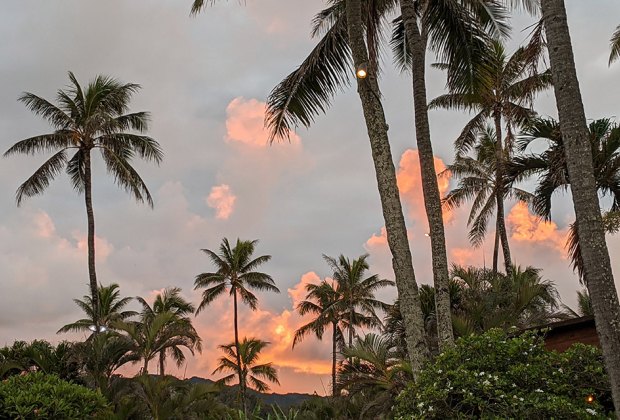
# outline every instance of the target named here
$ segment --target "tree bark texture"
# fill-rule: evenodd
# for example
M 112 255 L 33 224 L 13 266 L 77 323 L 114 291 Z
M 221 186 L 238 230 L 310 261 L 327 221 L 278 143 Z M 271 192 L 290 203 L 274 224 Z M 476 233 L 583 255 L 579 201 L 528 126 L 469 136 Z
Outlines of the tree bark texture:
M 85 175 L 84 184 L 85 200 L 87 215 L 87 244 L 88 260 L 89 282 L 93 307 L 93 318 L 95 329 L 94 334 L 98 334 L 99 330 L 99 314 L 100 316 L 99 303 L 98 287 L 95 266 L 95 229 L 94 214 L 92 202 L 92 180 L 91 161 L 90 150 L 84 151 L 84 171 Z
M 435 297 L 439 351 L 443 350 L 454 343 L 451 312 L 448 263 L 441 200 L 434 160 L 428 115 L 425 74 L 426 35 L 420 32 L 413 0 L 400 0 L 401 14 L 405 24 L 405 31 L 408 47 L 412 55 L 412 75 L 414 106 L 415 129 L 421 172 L 422 186 L 425 208 L 429 225 Z
M 541 3 L 550 61 L 561 132 L 565 147 L 567 166 L 576 217 L 579 228 L 580 245 L 584 268 L 584 279 L 590 295 L 598 333 L 611 385 L 612 395 L 618 417 L 620 412 L 620 309 L 605 238 L 594 175 L 588 129 L 578 81 L 570 37 L 564 0 L 542 0 Z
M 379 95 L 379 89 L 375 73 L 364 79 L 357 79 L 357 90 L 361 101 L 371 147 L 384 220 L 386 225 L 387 239 L 392 255 L 392 262 L 405 325 L 409 356 L 414 372 L 419 372 L 429 355 L 428 347 L 425 341 L 423 319 L 407 233 L 396 178 L 396 174 L 387 133 L 388 128 Z M 346 2 L 346 15 L 350 45 L 355 67 L 368 62 L 368 54 L 364 40 L 364 31 L 361 15 L 361 0 L 351 0 Z
M 243 409 L 244 413 L 247 418 L 246 394 L 244 376 L 242 370 L 240 351 L 239 337 L 238 330 L 238 314 L 237 293 L 236 288 L 233 292 L 234 312 L 234 330 L 235 338 L 236 358 L 238 371 L 241 402 Z

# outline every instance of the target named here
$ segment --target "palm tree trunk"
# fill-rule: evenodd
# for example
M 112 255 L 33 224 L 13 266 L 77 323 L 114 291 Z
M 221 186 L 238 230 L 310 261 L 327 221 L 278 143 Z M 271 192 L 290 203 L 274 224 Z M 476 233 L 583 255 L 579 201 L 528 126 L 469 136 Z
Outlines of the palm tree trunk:
M 142 371 L 143 376 L 144 375 L 148 374 L 148 368 L 149 360 L 146 356 L 144 362 L 144 363 Z
M 247 419 L 247 411 L 245 389 L 245 382 L 244 380 L 241 362 L 240 351 L 239 337 L 238 330 L 238 312 L 237 297 L 237 293 L 236 288 L 233 293 L 234 299 L 234 329 L 235 339 L 236 357 L 238 372 L 241 401 L 244 413 Z
M 165 361 L 165 352 L 163 349 L 159 354 L 159 364 L 160 376 L 163 377 L 164 377 Z
M 332 323 L 333 328 L 332 347 L 332 396 L 335 397 L 337 392 L 336 371 L 336 365 L 337 359 L 336 361 L 337 351 L 337 322 Z
M 425 207 L 429 225 L 434 285 L 439 350 L 441 351 L 454 344 L 454 338 L 452 326 L 449 284 L 448 263 L 441 200 L 434 161 L 434 155 L 432 147 L 428 115 L 425 74 L 426 35 L 420 33 L 414 4 L 413 0 L 400 0 L 401 14 L 405 24 L 405 31 L 408 47 L 412 55 L 412 74 L 415 128 L 417 145 L 421 171 L 422 187 Z
M 505 222 L 504 207 L 504 190 L 503 186 L 504 170 L 504 154 L 502 142 L 501 111 L 502 110 L 496 109 L 494 113 L 494 117 L 496 136 L 496 192 L 497 214 L 497 226 L 499 233 L 506 274 L 510 275 L 512 268 L 511 258 L 507 234 Z
M 499 246 L 499 220 L 496 216 L 496 226 L 494 238 L 493 258 L 493 262 L 492 271 L 494 275 L 497 274 L 498 270 L 498 266 Z
M 613 399 L 615 407 L 620 407 L 620 308 L 605 238 L 594 175 L 589 136 L 575 65 L 565 8 L 563 0 L 542 0 L 541 4 L 546 34 L 561 132 L 564 141 L 567 166 L 577 223 L 579 227 L 580 245 L 584 268 L 584 280 L 591 298 L 598 333 L 605 361 L 606 369 L 610 379 Z
M 84 168 L 85 178 L 84 183 L 85 201 L 87 213 L 88 236 L 87 240 L 88 256 L 88 263 L 89 279 L 93 309 L 93 318 L 95 329 L 94 334 L 99 333 L 99 305 L 98 288 L 95 267 L 95 230 L 94 213 L 92 203 L 92 185 L 91 162 L 90 150 L 84 151 Z
M 396 179 L 396 175 L 387 132 L 388 128 L 379 95 L 379 88 L 375 74 L 369 74 L 367 78 L 357 80 L 358 93 L 361 101 L 370 142 L 387 235 L 387 239 L 392 255 L 392 261 L 399 297 L 402 303 L 401 310 L 405 321 L 408 350 L 413 371 L 418 373 L 429 356 L 429 351 L 425 339 L 423 318 L 407 235 Z M 369 61 L 365 43 L 361 15 L 361 0 L 346 1 L 346 14 L 351 51 L 356 68 Z
M 349 311 L 350 311 L 349 316 L 349 339 L 348 337 L 349 344 L 349 348 L 351 348 L 353 343 L 353 338 L 354 314 L 354 310 L 353 306 L 350 306 Z

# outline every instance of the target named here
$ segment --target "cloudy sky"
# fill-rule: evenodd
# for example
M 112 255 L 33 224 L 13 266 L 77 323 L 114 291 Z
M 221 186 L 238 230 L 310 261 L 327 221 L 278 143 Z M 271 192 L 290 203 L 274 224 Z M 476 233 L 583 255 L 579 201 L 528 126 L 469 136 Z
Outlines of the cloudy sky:
M 94 201 L 97 232 L 98 277 L 103 284 L 120 283 L 123 295 L 151 297 L 167 286 L 180 286 L 187 298 L 198 304 L 199 294 L 192 290 L 194 275 L 212 269 L 201 248 L 216 249 L 222 238 L 260 239 L 257 252 L 274 256 L 263 270 L 272 274 L 282 293 L 260 295 L 259 311 L 241 310 L 241 333 L 271 341 L 264 358 L 277 364 L 282 384 L 276 391 L 324 392 L 328 389 L 330 345 L 310 338 L 291 351 L 292 332 L 304 321 L 293 312 L 294 304 L 304 297 L 304 285 L 330 275 L 321 254 L 356 256 L 369 252 L 372 271 L 393 279 L 367 137 L 357 96 L 350 88 L 336 98 L 328 114 L 318 118 L 313 128 L 292 133 L 292 142 L 268 147 L 262 126 L 265 98 L 273 87 L 301 61 L 314 44 L 309 35 L 311 17 L 324 5 L 321 0 L 222 2 L 194 19 L 187 16 L 191 1 L 141 0 L 61 0 L 42 2 L 25 0 L 3 2 L 0 17 L 0 149 L 5 150 L 18 140 L 48 131 L 49 127 L 15 99 L 25 90 L 52 99 L 57 89 L 67 86 L 67 71 L 72 70 L 83 83 L 100 73 L 143 85 L 131 109 L 152 112 L 151 135 L 161 143 L 166 156 L 160 167 L 136 163 L 155 198 L 155 210 L 136 204 L 105 175 L 100 159 L 95 162 Z M 86 220 L 82 198 L 72 191 L 65 176 L 58 177 L 44 195 L 28 200 L 18 209 L 13 199 L 16 188 L 43 162 L 44 155 L 0 160 L 0 345 L 33 338 L 62 339 L 54 331 L 81 316 L 71 299 L 87 293 Z M 407 219 L 418 282 L 428 283 L 432 276 L 413 127 L 410 79 L 394 71 L 387 53 L 382 84 L 394 158 Z M 620 65 L 607 67 L 608 39 L 619 21 L 620 5 L 612 0 L 589 2 L 566 0 L 586 113 L 589 118 L 616 116 Z M 563 248 L 568 225 L 573 218 L 569 196 L 556 197 L 552 224 L 542 224 L 522 206 L 509 203 L 506 215 L 515 262 L 542 268 L 545 277 L 555 282 L 565 303 L 574 304 L 578 281 L 569 268 Z M 203 354 L 190 360 L 177 374 L 211 377 L 219 345 L 232 341 L 232 310 L 229 300 L 222 297 L 195 319 L 204 342 Z M 491 263 L 490 245 L 473 250 L 466 240 L 466 208 L 446 214 L 449 255 L 452 262 L 479 265 Z M 432 111 L 431 126 L 438 170 L 452 160 L 452 142 L 469 117 L 457 113 Z M 531 18 L 519 15 L 514 21 L 512 48 L 525 39 Z M 429 99 L 443 93 L 444 79 L 440 73 L 428 73 Z M 556 115 L 551 92 L 539 97 L 536 107 L 542 115 Z M 620 277 L 620 236 L 608 240 L 616 275 Z M 443 194 L 456 184 L 448 178 L 439 184 Z M 385 290 L 381 298 L 393 300 L 395 290 Z

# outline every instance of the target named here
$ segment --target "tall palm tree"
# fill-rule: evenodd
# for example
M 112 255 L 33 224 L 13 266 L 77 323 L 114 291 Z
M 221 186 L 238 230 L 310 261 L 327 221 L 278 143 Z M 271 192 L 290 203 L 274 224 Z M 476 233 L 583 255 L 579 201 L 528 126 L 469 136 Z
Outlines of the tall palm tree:
M 99 75 L 83 90 L 73 73 L 69 72 L 70 86 L 57 92 L 57 105 L 37 95 L 26 92 L 19 98 L 31 111 L 47 120 L 55 131 L 51 133 L 39 135 L 19 141 L 4 153 L 5 157 L 17 154 L 34 154 L 38 152 L 53 152 L 54 154 L 19 187 L 16 194 L 18 207 L 25 198 L 41 194 L 61 171 L 65 169 L 75 190 L 84 194 L 88 226 L 88 267 L 95 326 L 99 326 L 98 313 L 97 280 L 95 268 L 95 226 L 92 202 L 92 172 L 91 151 L 96 148 L 100 151 L 107 171 L 113 176 L 116 183 L 140 202 L 146 201 L 152 208 L 153 202 L 145 183 L 131 164 L 132 158 L 136 155 L 143 159 L 159 163 L 164 156 L 160 146 L 154 139 L 142 134 L 147 131 L 149 116 L 147 112 L 128 113 L 130 99 L 141 88 L 137 84 L 121 82 L 111 77 Z
M 616 27 L 615 32 L 614 32 L 610 41 L 611 50 L 609 60 L 609 65 L 610 65 L 619 58 L 620 58 L 620 25 Z
M 218 360 L 218 365 L 213 373 L 228 372 L 233 372 L 217 381 L 220 383 L 229 384 L 237 377 L 240 387 L 242 398 L 244 401 L 248 385 L 252 388 L 259 392 L 266 392 L 270 389 L 268 382 L 280 384 L 277 372 L 270 361 L 269 363 L 258 364 L 260 353 L 270 343 L 254 338 L 250 338 L 244 337 L 242 341 L 238 343 L 231 343 L 227 345 L 220 345 L 219 348 L 226 354 Z
M 163 293 L 158 293 L 155 299 L 152 307 L 144 298 L 140 297 L 136 298 L 143 308 L 141 315 L 143 319 L 152 319 L 158 314 L 169 312 L 173 314 L 178 321 L 191 325 L 191 321 L 187 315 L 194 313 L 195 309 L 194 305 L 184 299 L 181 295 L 181 289 L 177 287 L 164 289 Z M 178 364 L 182 363 L 185 359 L 183 352 L 178 346 L 172 346 L 165 349 L 161 350 L 159 354 L 159 366 L 160 376 L 164 376 L 165 361 L 166 353 L 169 353 Z M 194 330 L 196 337 L 198 337 L 198 333 Z
M 550 118 L 538 118 L 524 129 L 518 146 L 523 153 L 534 141 L 541 139 L 547 142 L 548 147 L 540 153 L 524 153 L 516 156 L 510 166 L 511 177 L 518 179 L 536 175 L 538 179 L 532 203 L 535 211 L 546 220 L 550 220 L 552 197 L 557 191 L 566 191 L 570 185 L 565 150 L 565 146 L 558 121 Z M 608 233 L 614 233 L 617 229 L 618 213 L 620 209 L 620 127 L 609 118 L 593 120 L 588 126 L 590 147 L 596 187 L 599 194 L 612 197 L 612 203 L 609 211 L 603 214 L 604 230 Z M 577 223 L 572 223 L 570 228 L 567 246 L 572 264 L 582 279 L 583 276 L 583 261 L 580 250 Z
M 108 286 L 99 285 L 97 291 L 98 311 L 95 315 L 95 308 L 93 300 L 91 296 L 85 295 L 82 300 L 78 299 L 74 299 L 74 301 L 87 317 L 66 325 L 59 329 L 57 333 L 74 332 L 95 332 L 95 320 L 98 320 L 99 331 L 113 329 L 116 322 L 120 321 L 124 321 L 138 314 L 137 311 L 123 310 L 131 301 L 132 297 L 125 297 L 121 298 L 118 284 L 113 283 Z
M 495 179 L 504 179 L 506 162 L 512 154 L 512 134 L 515 128 L 528 122 L 536 114 L 531 108 L 531 103 L 535 94 L 549 87 L 551 83 L 550 71 L 540 73 L 532 70 L 533 64 L 537 62 L 542 49 L 535 35 L 531 44 L 518 50 L 508 58 L 502 42 L 495 40 L 490 41 L 485 49 L 482 61 L 475 66 L 473 80 L 466 80 L 459 86 L 452 85 L 450 93 L 439 96 L 429 103 L 429 108 L 457 109 L 474 112 L 474 117 L 468 122 L 455 142 L 457 156 L 468 151 L 473 145 L 489 119 L 493 120 L 494 128 L 495 160 L 494 158 Z M 502 181 L 495 186 L 494 196 L 496 201 L 496 224 L 501 242 L 505 268 L 507 272 L 511 269 L 511 258 L 504 216 L 505 185 Z M 503 125 L 507 129 L 506 143 L 504 146 L 502 133 Z M 451 68 L 448 64 L 439 67 Z M 487 129 L 485 134 L 491 133 Z
M 348 332 L 348 345 L 352 346 L 356 326 L 372 327 L 381 326 L 381 322 L 376 313 L 376 309 L 387 310 L 389 305 L 376 299 L 374 295 L 378 289 L 388 286 L 394 286 L 395 282 L 385 279 L 380 279 L 377 274 L 364 278 L 366 272 L 369 268 L 367 260 L 369 254 L 365 254 L 352 261 L 342 254 L 337 259 L 324 255 L 325 260 L 332 270 L 332 278 L 337 282 L 338 304 L 342 309 L 341 315 L 346 324 Z
M 133 344 L 133 354 L 143 361 L 142 374 L 148 373 L 148 365 L 150 360 L 164 352 L 169 351 L 179 366 L 184 362 L 185 357 L 180 347 L 186 348 L 193 356 L 195 351 L 201 352 L 201 340 L 189 318 L 179 318 L 174 312 L 167 311 L 149 315 L 143 313 L 139 321 L 119 322 L 115 324 L 116 328 L 122 331 Z
M 196 311 L 196 316 L 212 302 L 217 298 L 222 295 L 229 289 L 229 294 L 233 299 L 234 323 L 234 341 L 236 348 L 235 355 L 237 359 L 237 365 L 240 370 L 242 365 L 238 326 L 238 297 L 253 310 L 257 309 L 258 299 L 251 289 L 280 293 L 271 276 L 265 273 L 254 271 L 272 258 L 268 255 L 253 257 L 258 240 L 249 241 L 237 239 L 235 246 L 231 248 L 228 238 L 224 238 L 219 248 L 219 253 L 206 249 L 202 249 L 214 265 L 217 271 L 203 273 L 196 276 L 195 281 L 195 289 L 204 289 L 201 302 Z M 243 409 L 247 412 L 244 390 L 246 385 L 241 371 L 239 371 L 238 376 L 242 382 L 240 383 Z
M 459 185 L 444 198 L 444 205 L 450 209 L 459 207 L 466 201 L 473 201 L 468 220 L 470 242 L 476 247 L 482 244 L 487 231 L 488 222 L 494 211 L 498 215 L 496 219 L 496 227 L 505 219 L 500 214 L 504 210 L 497 204 L 502 203 L 507 199 L 517 199 L 528 203 L 533 200 L 533 195 L 514 186 L 512 180 L 503 170 L 501 182 L 498 182 L 497 161 L 495 128 L 488 126 L 478 134 L 477 144 L 474 149 L 475 157 L 471 157 L 463 153 L 457 153 L 454 163 L 448 165 L 445 172 L 450 174 L 459 179 Z M 496 228 L 492 267 L 493 272 L 497 272 L 499 248 L 500 229 Z M 503 160 L 507 153 L 504 152 Z M 505 225 L 503 231 L 505 236 Z
M 584 277 L 591 299 L 606 366 L 609 375 L 614 404 L 620 407 L 620 306 L 613 276 L 599 204 L 588 134 L 586 119 L 578 81 L 565 8 L 563 0 L 541 0 L 542 13 L 546 34 L 554 86 L 562 88 L 555 88 L 555 94 L 562 137 L 566 145 L 565 149 L 568 173 L 580 239 L 579 243 L 584 267 Z
M 344 348 L 344 335 L 341 326 L 341 321 L 342 317 L 340 303 L 340 295 L 334 284 L 324 280 L 319 284 L 306 284 L 306 291 L 307 293 L 305 299 L 297 305 L 296 309 L 301 316 L 312 315 L 313 319 L 296 330 L 292 346 L 293 348 L 305 338 L 309 334 L 313 334 L 321 341 L 326 328 L 332 326 L 332 396 L 336 396 L 337 392 L 337 371 L 336 367 L 337 361 L 337 348 Z

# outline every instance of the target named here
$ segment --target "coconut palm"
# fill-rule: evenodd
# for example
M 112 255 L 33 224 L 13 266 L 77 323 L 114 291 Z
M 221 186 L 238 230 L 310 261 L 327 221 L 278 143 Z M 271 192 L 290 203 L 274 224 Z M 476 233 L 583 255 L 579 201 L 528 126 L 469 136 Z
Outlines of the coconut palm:
M 307 335 L 313 334 L 321 341 L 326 328 L 331 326 L 332 330 L 332 395 L 335 396 L 337 392 L 337 371 L 336 367 L 337 359 L 337 348 L 344 348 L 344 336 L 341 324 L 342 317 L 341 308 L 338 304 L 340 300 L 340 294 L 336 289 L 334 283 L 330 283 L 324 280 L 319 284 L 306 284 L 306 291 L 307 293 L 305 299 L 297 305 L 296 309 L 301 316 L 313 315 L 313 319 L 296 330 L 292 346 L 293 348 L 303 340 Z
M 607 370 L 610 380 L 614 404 L 620 407 L 620 306 L 614 280 L 599 203 L 590 144 L 583 140 L 588 138 L 588 129 L 576 71 L 564 0 L 541 0 L 541 7 L 548 47 L 554 86 L 562 88 L 555 89 L 555 94 L 562 137 L 564 141 L 568 174 L 571 180 L 570 185 L 580 238 L 579 244 L 584 268 L 584 279 L 590 295 Z
M 487 231 L 488 222 L 494 212 L 498 215 L 496 220 L 495 239 L 493 257 L 493 272 L 497 272 L 500 233 L 502 229 L 498 227 L 504 216 L 498 216 L 504 209 L 498 205 L 508 199 L 516 199 L 528 203 L 533 200 L 533 195 L 513 185 L 513 181 L 506 173 L 502 172 L 501 182 L 498 182 L 497 162 L 495 129 L 487 125 L 478 135 L 477 143 L 474 149 L 475 158 L 461 153 L 456 155 L 454 163 L 447 166 L 445 173 L 450 174 L 459 180 L 458 186 L 447 194 L 444 200 L 444 204 L 449 210 L 459 207 L 466 201 L 473 201 L 468 220 L 470 242 L 476 247 L 482 245 Z M 498 199 L 500 192 L 502 196 Z
M 541 51 L 540 43 L 534 42 L 525 47 L 520 47 L 509 58 L 501 41 L 493 40 L 485 47 L 483 60 L 475 68 L 473 80 L 466 80 L 464 85 L 450 87 L 454 91 L 440 96 L 429 102 L 429 109 L 440 108 L 470 111 L 475 113 L 474 117 L 468 122 L 455 142 L 457 157 L 471 149 L 477 139 L 486 137 L 478 135 L 483 131 L 485 135 L 494 134 L 495 154 L 494 165 L 495 179 L 504 179 L 506 161 L 510 159 L 512 152 L 512 134 L 515 128 L 528 122 L 536 114 L 531 108 L 531 103 L 535 94 L 549 87 L 551 83 L 550 71 L 539 73 L 532 70 L 532 63 L 537 61 Z M 496 225 L 501 243 L 505 268 L 507 272 L 511 269 L 511 258 L 504 216 L 505 182 L 495 184 L 494 195 L 496 203 Z M 485 125 L 489 120 L 493 121 L 495 131 L 485 130 Z M 507 129 L 506 144 L 503 144 L 502 127 Z M 494 270 L 497 266 L 497 257 L 494 252 Z M 450 68 L 446 63 L 439 67 Z M 532 40 L 537 41 L 538 37 L 534 36 Z
M 98 76 L 87 85 L 85 91 L 80 85 L 73 73 L 69 72 L 70 86 L 57 92 L 57 105 L 35 94 L 26 92 L 19 98 L 31 111 L 47 120 L 55 131 L 51 133 L 39 135 L 19 141 L 5 152 L 5 157 L 17 154 L 34 154 L 40 152 L 54 152 L 52 156 L 17 189 L 16 200 L 19 206 L 25 198 L 43 193 L 53 179 L 64 169 L 67 173 L 75 190 L 84 194 L 88 226 L 88 267 L 95 326 L 99 327 L 98 312 L 97 280 L 95 268 L 95 226 L 92 202 L 92 171 L 91 150 L 98 149 L 101 153 L 105 167 L 118 185 L 140 202 L 146 201 L 152 208 L 153 202 L 145 183 L 130 163 L 135 156 L 158 163 L 163 159 L 163 152 L 155 140 L 142 134 L 147 131 L 149 114 L 145 112 L 128 113 L 131 97 L 141 88 L 137 84 L 121 82 L 108 76 Z
M 567 305 L 563 304 L 562 307 L 566 314 L 571 317 L 574 318 L 580 317 L 593 316 L 592 301 L 586 288 L 582 290 L 577 292 L 577 309 L 576 311 Z
M 394 345 L 388 337 L 370 333 L 361 338 L 357 338 L 353 345 L 345 348 L 342 354 L 347 358 L 341 369 L 339 383 L 341 388 L 346 390 L 351 398 L 358 396 L 363 403 L 360 418 L 382 419 L 392 408 L 399 393 L 411 382 L 413 377 L 410 366 L 404 361 Z
M 248 386 L 259 392 L 266 392 L 270 390 L 268 382 L 274 383 L 279 385 L 278 375 L 276 370 L 269 361 L 269 363 L 258 364 L 261 351 L 270 343 L 254 338 L 249 338 L 245 337 L 238 343 L 234 342 L 227 345 L 220 345 L 219 348 L 226 354 L 218 360 L 218 364 L 213 374 L 224 372 L 232 372 L 218 381 L 218 383 L 229 384 L 233 382 L 236 377 L 239 384 L 241 396 L 244 401 Z
M 66 325 L 59 329 L 57 333 L 74 332 L 85 332 L 94 333 L 95 327 L 95 320 L 98 320 L 99 331 L 103 331 L 114 328 L 114 323 L 126 320 L 131 317 L 137 315 L 137 311 L 123 310 L 131 301 L 132 297 L 121 297 L 118 283 L 113 283 L 108 286 L 99 285 L 97 290 L 98 312 L 96 316 L 94 310 L 95 306 L 91 296 L 85 295 L 82 300 L 78 299 L 74 299 L 74 301 L 87 317 Z
M 195 351 L 201 352 L 201 341 L 189 318 L 181 318 L 173 312 L 165 311 L 150 315 L 142 314 L 140 321 L 116 322 L 115 327 L 125 333 L 126 337 L 133 343 L 133 354 L 143 361 L 142 374 L 148 373 L 148 365 L 150 360 L 164 352 L 170 352 L 179 367 L 185 360 L 185 356 L 180 348 L 185 347 L 193 356 Z
M 152 319 L 158 314 L 168 312 L 173 314 L 177 320 L 191 326 L 191 321 L 187 315 L 192 314 L 195 310 L 194 305 L 187 301 L 180 295 L 181 289 L 177 287 L 166 288 L 162 293 L 158 293 L 152 306 L 144 299 L 141 296 L 136 298 L 143 308 L 141 314 L 142 319 Z M 180 365 L 184 362 L 185 357 L 181 349 L 177 346 L 172 346 L 159 352 L 159 368 L 160 374 L 163 378 L 164 374 L 166 352 Z M 196 331 L 191 327 L 188 332 L 194 335 L 200 340 Z
M 565 192 L 570 184 L 564 143 L 559 122 L 550 118 L 538 118 L 524 129 L 519 144 L 519 149 L 523 152 L 535 141 L 544 140 L 549 146 L 541 153 L 523 153 L 515 157 L 510 166 L 510 171 L 515 179 L 521 179 L 534 175 L 538 177 L 532 205 L 536 213 L 549 221 L 552 214 L 552 197 L 558 192 Z M 611 196 L 612 202 L 609 211 L 603 214 L 604 229 L 608 234 L 618 231 L 620 204 L 620 127 L 609 118 L 593 120 L 588 126 L 590 149 L 597 192 L 603 196 Z M 573 267 L 582 279 L 584 273 L 583 260 L 581 256 L 579 236 L 576 222 L 570 228 L 567 246 Z
M 369 254 L 364 254 L 353 261 L 341 254 L 338 259 L 323 255 L 325 260 L 332 270 L 332 278 L 337 284 L 338 304 L 341 308 L 341 319 L 346 322 L 346 327 L 348 331 L 348 345 L 352 346 L 356 327 L 360 326 L 367 327 L 376 327 L 381 326 L 381 322 L 376 313 L 376 309 L 387 310 L 388 305 L 376 299 L 374 295 L 378 289 L 388 286 L 394 286 L 395 282 L 385 279 L 380 279 L 377 274 L 364 278 L 366 272 L 369 268 L 367 260 Z
M 228 290 L 233 299 L 234 323 L 234 342 L 236 346 L 237 367 L 242 367 L 241 354 L 239 347 L 238 314 L 238 297 L 253 310 L 257 309 L 258 299 L 251 289 L 280 293 L 271 276 L 265 273 L 255 271 L 258 267 L 271 259 L 270 254 L 257 257 L 253 256 L 258 240 L 242 241 L 238 238 L 233 248 L 225 237 L 219 247 L 219 253 L 206 249 L 202 250 L 209 258 L 214 265 L 217 271 L 203 273 L 196 276 L 195 281 L 195 289 L 204 289 L 201 302 L 196 311 L 196 316 L 212 302 Z M 246 412 L 245 393 L 241 392 L 244 412 Z M 244 377 L 239 370 L 238 376 L 242 382 Z M 240 385 L 243 391 L 246 385 L 243 381 Z
M 620 58 L 620 25 L 616 27 L 615 32 L 614 32 L 610 41 L 611 47 L 611 51 L 609 59 L 609 65 L 610 65 L 619 58 Z

